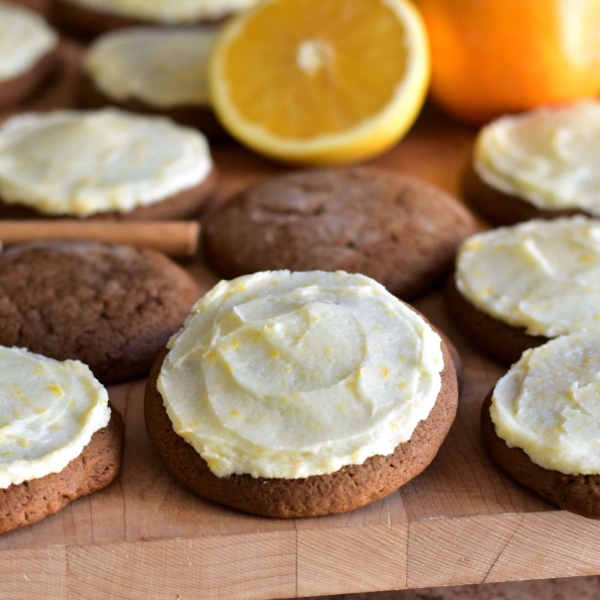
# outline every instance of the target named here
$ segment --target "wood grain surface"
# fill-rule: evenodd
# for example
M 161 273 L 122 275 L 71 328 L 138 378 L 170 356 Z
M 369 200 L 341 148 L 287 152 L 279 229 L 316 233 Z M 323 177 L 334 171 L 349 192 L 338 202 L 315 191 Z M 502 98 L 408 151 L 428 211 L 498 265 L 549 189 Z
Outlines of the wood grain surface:
M 164 469 L 145 434 L 142 411 L 143 380 L 110 388 L 111 401 L 122 411 L 126 422 L 126 446 L 122 473 L 118 481 L 104 491 L 72 503 L 65 510 L 39 524 L 0 537 L 0 600 L 49 599 L 126 599 L 130 600 L 263 599 L 596 574 L 600 573 L 600 524 L 556 509 L 496 469 L 482 450 L 478 420 L 481 401 L 505 369 L 470 346 L 447 316 L 439 291 L 418 300 L 415 305 L 453 340 L 464 360 L 465 378 L 457 419 L 435 461 L 421 476 L 390 497 L 348 514 L 309 520 L 273 520 L 245 515 L 201 500 L 175 481 Z M 428 108 L 406 140 L 372 164 L 419 176 L 457 194 L 459 176 L 468 160 L 475 132 L 446 119 Z M 213 149 L 220 172 L 219 201 L 249 184 L 284 170 L 232 144 Z M 71 106 L 80 50 L 72 43 L 63 43 L 64 70 L 61 76 L 26 107 L 29 111 Z M 218 279 L 199 260 L 186 265 L 207 291 Z

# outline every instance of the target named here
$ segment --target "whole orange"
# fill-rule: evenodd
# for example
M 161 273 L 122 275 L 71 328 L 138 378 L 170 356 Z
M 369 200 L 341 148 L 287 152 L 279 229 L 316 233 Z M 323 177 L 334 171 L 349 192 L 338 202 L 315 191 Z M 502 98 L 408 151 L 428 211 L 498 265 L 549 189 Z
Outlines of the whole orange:
M 433 68 L 431 94 L 440 106 L 458 118 L 471 123 L 482 123 L 504 113 L 520 111 L 544 104 L 558 104 L 600 94 L 600 0 L 414 0 L 425 19 L 430 39 Z

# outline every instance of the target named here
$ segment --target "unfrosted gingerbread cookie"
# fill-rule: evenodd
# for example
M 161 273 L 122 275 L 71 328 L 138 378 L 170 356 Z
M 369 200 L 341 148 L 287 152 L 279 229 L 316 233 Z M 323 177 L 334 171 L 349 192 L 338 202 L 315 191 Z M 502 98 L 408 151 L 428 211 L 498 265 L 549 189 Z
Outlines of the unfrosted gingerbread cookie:
M 328 271 L 340 270 L 367 275 L 401 298 L 408 298 L 423 292 L 451 267 L 457 249 L 461 242 L 475 231 L 474 221 L 467 210 L 444 191 L 412 177 L 365 167 L 300 172 L 271 179 L 241 192 L 206 220 L 203 238 L 207 258 L 221 276 L 228 278 L 259 271 L 286 269 L 297 271 L 323 270 Z
M 95 242 L 39 242 L 12 247 L 0 254 L 0 345 L 19 346 L 58 360 L 77 359 L 87 364 L 102 382 L 113 382 L 144 375 L 149 371 L 155 358 L 172 334 L 178 330 L 199 293 L 195 282 L 181 268 L 159 252 Z

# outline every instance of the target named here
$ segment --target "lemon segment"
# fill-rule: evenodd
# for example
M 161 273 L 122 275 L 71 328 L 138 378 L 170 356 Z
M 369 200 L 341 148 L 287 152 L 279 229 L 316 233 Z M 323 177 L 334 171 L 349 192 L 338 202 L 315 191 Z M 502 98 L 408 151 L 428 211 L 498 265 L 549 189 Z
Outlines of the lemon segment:
M 231 135 L 255 150 L 279 161 L 305 164 L 337 164 L 365 159 L 384 151 L 396 143 L 412 125 L 422 105 L 428 87 L 430 70 L 427 38 L 424 27 L 416 10 L 405 0 L 266 0 L 250 11 L 239 16 L 226 27 L 216 44 L 209 68 L 209 87 L 213 105 L 218 117 Z

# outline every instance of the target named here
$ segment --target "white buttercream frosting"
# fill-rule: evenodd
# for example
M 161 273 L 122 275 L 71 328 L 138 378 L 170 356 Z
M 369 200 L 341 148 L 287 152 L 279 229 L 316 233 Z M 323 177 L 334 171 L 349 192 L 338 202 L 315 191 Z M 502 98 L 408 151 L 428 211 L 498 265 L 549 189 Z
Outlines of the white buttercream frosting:
M 107 391 L 95 378 L 89 368 L 81 362 L 69 360 L 61 362 L 31 353 L 24 349 L 0 347 L 0 489 L 62 471 L 72 460 L 79 456 L 94 434 L 108 424 L 110 417 Z
M 254 4 L 259 0 L 67 0 L 71 2 L 89 9 L 130 18 L 151 21 L 166 24 L 183 24 L 205 19 L 210 20 L 219 19 L 246 9 Z
M 518 115 L 502 117 L 482 129 L 476 144 L 474 167 L 480 178 L 490 186 L 507 194 L 515 195 L 540 209 L 551 210 L 578 209 L 595 216 L 600 215 L 600 101 L 585 101 L 559 108 L 543 108 Z
M 600 222 L 580 217 L 550 221 L 532 221 L 508 228 L 501 228 L 473 236 L 466 241 L 459 250 L 455 277 L 458 289 L 463 296 L 483 312 L 512 326 L 525 328 L 528 334 L 552 337 L 585 330 L 600 331 Z
M 209 106 L 209 100 L 206 75 L 206 64 L 217 33 L 209 29 L 191 29 L 173 30 L 154 28 L 136 28 L 116 31 L 99 38 L 88 52 L 83 67 L 98 89 L 110 98 L 120 101 L 135 99 L 162 109 L 185 106 Z
M 58 36 L 46 23 L 40 15 L 26 8 L 17 5 L 0 2 L 0 83 L 19 77 L 34 67 L 39 60 L 58 45 Z
M 277 271 L 262 273 L 222 282 L 195 305 L 181 332 L 172 338 L 157 384 L 175 432 L 189 442 L 207 462 L 211 471 L 219 477 L 245 473 L 257 477 L 296 479 L 335 472 L 346 465 L 360 464 L 373 455 L 390 455 L 400 443 L 409 441 L 418 423 L 427 418 L 441 389 L 441 372 L 444 366 L 440 338 L 420 316 L 368 277 L 343 273 Z
M 202 183 L 212 170 L 212 162 L 207 141 L 198 131 L 176 125 L 166 118 L 141 116 L 112 109 L 98 111 L 63 111 L 15 116 L 0 128 L 0 195 L 4 203 L 24 205 L 43 213 L 84 217 L 98 213 L 115 211 L 125 213 L 138 207 L 152 205 Z
M 600 474 L 600 332 L 582 332 L 557 338 L 538 348 L 525 352 L 522 357 L 499 382 L 494 391 L 490 413 L 498 436 L 506 441 L 508 446 L 522 448 L 534 463 L 546 469 L 574 475 Z

